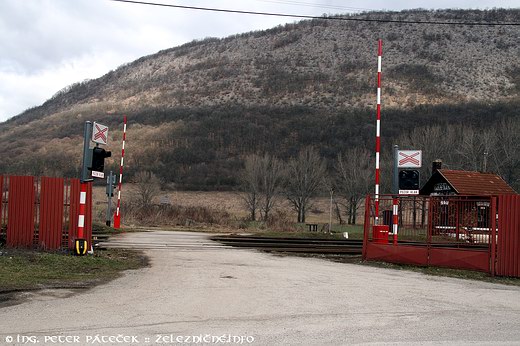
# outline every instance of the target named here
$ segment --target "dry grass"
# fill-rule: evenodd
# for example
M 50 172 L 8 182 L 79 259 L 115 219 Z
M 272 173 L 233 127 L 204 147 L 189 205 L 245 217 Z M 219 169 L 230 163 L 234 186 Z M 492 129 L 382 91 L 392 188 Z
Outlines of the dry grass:
M 248 218 L 248 213 L 245 207 L 240 193 L 234 192 L 208 191 L 162 191 L 156 198 L 155 202 L 159 203 L 163 200 L 168 200 L 170 204 L 177 207 L 196 208 L 200 207 L 220 213 L 228 213 L 233 219 L 242 220 Z M 307 223 L 325 224 L 329 222 L 329 215 L 330 201 L 329 197 L 318 197 L 313 200 L 312 206 L 307 215 Z M 94 189 L 94 216 L 99 222 L 104 222 L 107 204 L 107 198 L 105 194 L 105 188 L 97 185 Z M 295 221 L 297 215 L 292 209 L 290 203 L 285 199 L 280 197 L 277 202 L 273 215 L 277 213 L 281 213 L 291 221 Z M 135 188 L 130 184 L 124 184 L 122 191 L 122 208 L 131 198 Z M 333 214 L 333 224 L 337 222 Z
M 178 192 L 172 192 L 168 194 L 172 203 L 184 206 L 202 206 L 218 210 L 224 210 L 238 218 L 247 218 L 248 214 L 241 197 L 241 193 L 229 192 L 202 192 L 180 191 Z M 314 199 L 313 206 L 309 211 L 307 215 L 307 222 L 312 223 L 328 223 L 329 219 L 329 198 L 325 197 L 319 197 Z M 285 198 L 279 198 L 276 205 L 275 210 L 284 213 L 291 219 L 296 220 L 296 214 L 292 209 L 290 204 Z

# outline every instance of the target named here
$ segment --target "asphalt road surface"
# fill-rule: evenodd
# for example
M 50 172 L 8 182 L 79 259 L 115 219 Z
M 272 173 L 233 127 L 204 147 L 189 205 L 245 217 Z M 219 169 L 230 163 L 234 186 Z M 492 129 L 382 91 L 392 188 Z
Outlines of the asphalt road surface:
M 127 233 L 112 241 L 113 246 L 144 248 L 151 261 L 151 267 L 128 272 L 121 278 L 86 291 L 49 290 L 30 294 L 25 303 L 0 309 L 0 344 L 48 344 L 141 345 L 164 344 L 187 345 L 234 345 L 344 345 L 364 343 L 378 345 L 396 344 L 427 345 L 437 344 L 474 345 L 520 344 L 520 287 L 429 276 L 417 273 L 350 264 L 335 263 L 319 259 L 275 256 L 254 251 L 227 248 L 208 241 L 205 234 L 164 232 Z

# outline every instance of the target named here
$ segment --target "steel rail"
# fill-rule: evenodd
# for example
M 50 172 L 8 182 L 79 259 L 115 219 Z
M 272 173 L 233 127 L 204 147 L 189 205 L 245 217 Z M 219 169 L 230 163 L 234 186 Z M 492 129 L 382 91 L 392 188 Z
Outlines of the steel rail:
M 258 250 L 273 252 L 291 252 L 302 253 L 325 254 L 361 254 L 362 250 L 362 240 L 350 240 L 318 239 L 278 238 L 273 238 L 249 236 L 214 236 L 209 239 L 220 242 L 221 244 L 234 247 L 260 249 Z

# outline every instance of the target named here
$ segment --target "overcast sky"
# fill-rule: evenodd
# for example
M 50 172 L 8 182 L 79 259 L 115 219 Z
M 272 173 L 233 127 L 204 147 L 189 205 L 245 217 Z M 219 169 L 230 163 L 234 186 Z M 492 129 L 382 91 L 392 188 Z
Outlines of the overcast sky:
M 4 121 L 28 108 L 39 105 L 63 88 L 75 82 L 96 78 L 121 65 L 141 57 L 197 39 L 213 36 L 218 37 L 255 30 L 265 29 L 296 20 L 288 18 L 219 13 L 130 4 L 103 0 L 0 0 L 0 121 Z M 310 0 L 151 0 L 149 1 L 180 5 L 252 11 L 315 15 L 344 13 L 365 10 L 396 10 L 414 8 L 478 8 L 483 9 L 497 7 L 520 8 L 520 0 L 438 0 L 434 1 Z

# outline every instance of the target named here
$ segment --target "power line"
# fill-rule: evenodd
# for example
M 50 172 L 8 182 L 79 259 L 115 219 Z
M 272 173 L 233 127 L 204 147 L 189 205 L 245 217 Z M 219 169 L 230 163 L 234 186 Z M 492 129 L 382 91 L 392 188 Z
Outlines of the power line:
M 438 21 L 402 20 L 380 19 L 361 18 L 343 17 L 326 17 L 280 13 L 248 11 L 201 7 L 167 4 L 141 1 L 127 0 L 110 0 L 110 1 L 134 4 L 155 6 L 194 10 L 208 11 L 226 13 L 271 16 L 292 18 L 309 19 L 332 20 L 343 21 L 366 22 L 388 23 L 409 24 L 443 25 L 453 25 L 476 26 L 520 26 L 520 23 L 502 22 L 504 23 L 498 22 L 491 23 L 485 22 L 460 22 Z
M 366 11 L 373 11 L 373 9 L 355 7 L 341 6 L 337 6 L 321 4 L 317 4 L 305 2 L 288 0 L 257 0 L 257 1 L 269 3 L 274 3 L 290 5 L 298 6 L 302 6 L 327 9 L 341 10 L 357 12 Z

